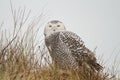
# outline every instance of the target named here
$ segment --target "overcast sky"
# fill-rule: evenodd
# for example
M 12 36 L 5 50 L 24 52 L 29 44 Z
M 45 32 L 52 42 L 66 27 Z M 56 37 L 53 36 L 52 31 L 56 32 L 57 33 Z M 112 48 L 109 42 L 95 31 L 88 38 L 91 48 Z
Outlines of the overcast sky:
M 31 9 L 32 14 L 31 15 L 33 16 L 38 14 L 42 12 L 45 13 L 46 19 L 45 18 L 45 23 L 48 21 L 56 19 L 62 21 L 65 25 L 67 29 L 67 30 L 72 31 L 76 33 L 82 38 L 86 45 L 86 46 L 92 50 L 97 46 L 96 55 L 98 56 L 102 56 L 103 54 L 103 59 L 108 60 L 108 63 L 111 63 L 114 58 L 115 60 L 115 56 L 117 56 L 118 62 L 120 62 L 120 23 L 120 0 L 11 0 L 14 7 L 15 8 L 17 9 L 19 6 L 24 7 L 24 5 L 27 9 Z M 5 22 L 8 27 L 11 14 L 10 7 L 10 0 L 0 0 L 0 24 L 3 20 Z M 42 28 L 41 30 L 43 31 Z M 43 25 L 42 27 L 44 27 Z

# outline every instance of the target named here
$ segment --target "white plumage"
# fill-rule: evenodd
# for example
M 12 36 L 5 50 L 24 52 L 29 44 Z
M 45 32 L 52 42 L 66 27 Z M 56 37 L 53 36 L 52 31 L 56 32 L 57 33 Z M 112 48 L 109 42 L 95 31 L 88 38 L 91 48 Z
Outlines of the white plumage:
M 83 64 L 86 64 L 87 67 L 93 70 L 100 71 L 102 67 L 96 62 L 96 59 L 93 52 L 92 52 L 88 49 L 85 47 L 84 43 L 79 36 L 72 32 L 66 30 L 66 29 L 62 22 L 55 20 L 49 22 L 48 23 L 45 28 L 44 32 L 45 38 L 45 42 L 53 61 L 56 66 L 63 69 L 67 69 L 69 68 L 76 69 L 80 68 Z

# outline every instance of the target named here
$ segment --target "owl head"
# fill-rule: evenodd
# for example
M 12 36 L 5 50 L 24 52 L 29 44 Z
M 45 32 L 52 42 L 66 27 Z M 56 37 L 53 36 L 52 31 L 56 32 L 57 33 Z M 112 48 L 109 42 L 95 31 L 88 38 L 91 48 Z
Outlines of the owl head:
M 66 30 L 66 29 L 63 23 L 57 20 L 53 20 L 49 22 L 48 22 L 45 27 L 44 32 L 45 37 L 46 37 L 54 33 L 59 31 L 63 31 Z

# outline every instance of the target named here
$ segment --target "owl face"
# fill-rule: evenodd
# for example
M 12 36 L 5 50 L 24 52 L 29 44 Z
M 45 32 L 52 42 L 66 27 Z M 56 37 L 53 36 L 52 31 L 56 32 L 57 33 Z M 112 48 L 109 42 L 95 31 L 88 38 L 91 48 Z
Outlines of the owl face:
M 55 20 L 48 22 L 45 27 L 44 33 L 45 37 L 50 35 L 54 33 L 59 31 L 63 31 L 66 30 L 65 27 L 62 22 Z

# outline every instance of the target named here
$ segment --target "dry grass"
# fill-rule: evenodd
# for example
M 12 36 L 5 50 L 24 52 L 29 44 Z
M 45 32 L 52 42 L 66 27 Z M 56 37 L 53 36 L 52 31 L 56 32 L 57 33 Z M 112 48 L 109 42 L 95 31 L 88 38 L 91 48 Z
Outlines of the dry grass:
M 2 25 L 1 23 L 0 30 L 1 31 L 0 38 L 0 80 L 109 80 L 107 74 L 101 74 L 102 72 L 93 75 L 87 72 L 87 74 L 84 68 L 79 72 L 74 72 L 70 70 L 64 71 L 57 69 L 51 64 L 49 64 L 49 67 L 45 65 L 41 66 L 42 62 L 41 60 L 44 59 L 43 56 L 38 59 L 36 57 L 37 53 L 44 55 L 44 49 L 42 50 L 39 49 L 37 43 L 38 45 L 36 38 L 38 31 L 39 27 L 36 27 L 38 24 L 40 20 L 41 16 L 37 17 L 38 18 L 34 20 L 26 27 L 28 27 L 24 33 L 22 31 L 22 27 L 23 29 L 24 25 L 28 19 L 29 15 L 29 10 L 27 16 L 25 10 L 26 9 L 20 9 L 17 11 L 13 10 L 12 5 L 11 7 L 13 19 L 13 24 L 14 28 L 12 32 L 13 33 L 8 36 L 5 35 L 8 35 L 1 30 Z M 110 80 L 116 80 L 114 77 Z M 49 60 L 46 61 L 49 62 Z

